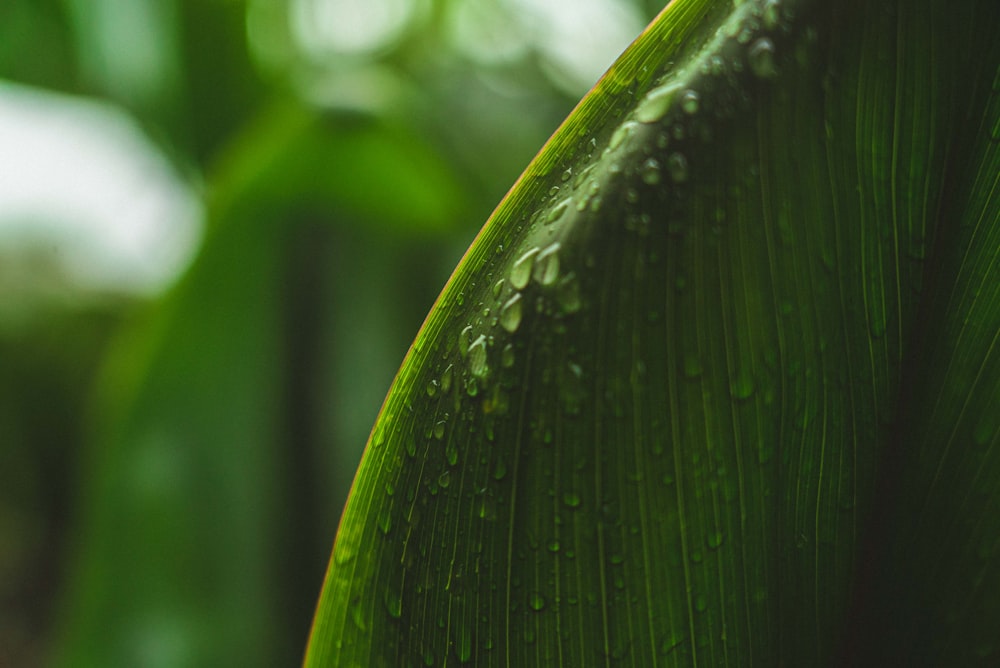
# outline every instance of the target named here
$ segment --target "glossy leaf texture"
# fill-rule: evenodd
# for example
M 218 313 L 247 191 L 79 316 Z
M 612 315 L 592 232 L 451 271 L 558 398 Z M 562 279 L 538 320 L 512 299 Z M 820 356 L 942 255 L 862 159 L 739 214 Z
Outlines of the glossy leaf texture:
M 494 213 L 449 282 L 403 363 L 372 434 L 341 522 L 305 660 L 309 666 L 504 665 L 765 666 L 861 665 L 992 665 L 1000 651 L 993 638 L 1000 625 L 997 520 L 1000 295 L 997 291 L 1000 65 L 1000 8 L 993 2 L 748 0 L 740 3 L 675 0 L 619 60 L 556 133 Z

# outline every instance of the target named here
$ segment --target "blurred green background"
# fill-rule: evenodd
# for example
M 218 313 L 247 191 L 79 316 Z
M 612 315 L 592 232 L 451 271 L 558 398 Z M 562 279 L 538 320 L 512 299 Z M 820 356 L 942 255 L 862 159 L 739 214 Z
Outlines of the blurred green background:
M 299 663 L 338 521 L 367 434 L 400 361 L 444 281 L 494 206 L 573 105 L 664 4 L 639 0 L 6 0 L 0 4 L 0 666 L 289 666 Z

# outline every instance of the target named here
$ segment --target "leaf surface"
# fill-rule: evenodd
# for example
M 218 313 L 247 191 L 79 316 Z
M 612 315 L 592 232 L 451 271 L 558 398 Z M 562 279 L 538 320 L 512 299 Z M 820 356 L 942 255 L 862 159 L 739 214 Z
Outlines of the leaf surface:
M 809 665 L 866 663 L 886 653 L 938 665 L 949 652 L 988 662 L 998 587 L 987 566 L 998 546 L 969 547 L 992 536 L 995 470 L 991 455 L 998 423 L 989 416 L 1000 376 L 993 351 L 998 326 L 993 274 L 997 246 L 997 50 L 989 36 L 998 10 L 988 3 L 714 2 L 676 0 L 633 44 L 548 143 L 488 221 L 429 315 L 385 400 L 342 519 L 306 657 L 306 665 Z M 955 539 L 940 545 L 915 520 L 915 503 L 940 532 Z M 880 644 L 870 629 L 888 614 L 891 643 Z M 932 606 L 928 630 L 905 605 Z M 983 608 L 985 623 L 963 623 L 970 602 Z M 932 569 L 943 569 L 962 586 L 945 588 Z M 968 454 L 968 437 L 985 439 L 981 455 Z

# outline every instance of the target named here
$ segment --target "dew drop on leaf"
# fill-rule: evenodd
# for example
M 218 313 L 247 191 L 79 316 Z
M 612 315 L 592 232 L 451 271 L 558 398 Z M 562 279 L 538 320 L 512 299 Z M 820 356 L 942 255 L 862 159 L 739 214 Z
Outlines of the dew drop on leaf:
M 741 373 L 731 384 L 730 390 L 733 398 L 739 400 L 743 400 L 747 399 L 753 394 L 755 387 L 753 379 L 747 373 Z
M 389 615 L 394 619 L 398 619 L 401 617 L 402 607 L 401 592 L 397 589 L 390 589 L 386 591 L 385 600 L 386 609 Z
M 574 492 L 565 492 L 563 495 L 563 503 L 568 507 L 573 508 L 577 508 L 581 505 L 581 500 L 578 494 Z
M 560 268 L 559 259 L 559 254 L 560 246 L 559 242 L 555 242 L 539 253 L 536 260 L 534 268 L 534 278 L 542 285 L 550 285 L 555 282 L 558 277 Z
M 516 293 L 502 306 L 499 321 L 502 327 L 507 331 L 511 333 L 516 332 L 521 322 L 522 316 L 522 298 L 520 293 Z
M 391 529 L 391 508 L 388 506 L 383 506 L 379 512 L 377 519 L 377 523 L 380 530 L 384 535 L 388 534 Z
M 688 165 L 686 157 L 680 153 L 672 153 L 667 160 L 667 168 L 672 180 L 676 183 L 681 183 L 686 181 L 688 177 Z
M 698 113 L 700 102 L 698 92 L 690 89 L 685 91 L 681 98 L 681 108 L 686 114 L 691 115 Z
M 501 352 L 501 363 L 503 367 L 508 368 L 514 365 L 515 357 L 513 345 L 508 343 L 504 347 Z
M 748 54 L 748 59 L 751 70 L 757 77 L 766 79 L 771 78 L 777 75 L 777 71 L 774 58 L 775 52 L 775 48 L 773 42 L 767 38 L 760 38 L 753 43 L 750 48 Z
M 518 290 L 523 289 L 528 283 L 530 279 L 533 265 L 535 260 L 535 256 L 540 252 L 537 247 L 526 252 L 514 263 L 509 276 L 509 280 L 512 287 Z
M 482 378 L 486 376 L 489 371 L 487 361 L 486 338 L 484 335 L 480 335 L 470 346 L 468 352 L 470 372 L 477 378 Z
M 640 169 L 641 178 L 646 184 L 653 185 L 659 183 L 660 179 L 660 165 L 659 161 L 651 157 L 646 160 L 642 165 Z
M 662 119 L 669 109 L 674 98 L 679 89 L 677 81 L 672 83 L 660 86 L 650 91 L 640 103 L 636 109 L 635 116 L 641 123 L 654 123 Z
M 458 346 L 459 352 L 463 357 L 467 355 L 472 341 L 472 336 L 473 330 L 472 325 L 468 325 L 460 332 Z
M 536 611 L 540 611 L 544 608 L 546 604 L 546 600 L 541 594 L 537 592 L 533 592 L 529 598 L 529 604 L 532 609 Z

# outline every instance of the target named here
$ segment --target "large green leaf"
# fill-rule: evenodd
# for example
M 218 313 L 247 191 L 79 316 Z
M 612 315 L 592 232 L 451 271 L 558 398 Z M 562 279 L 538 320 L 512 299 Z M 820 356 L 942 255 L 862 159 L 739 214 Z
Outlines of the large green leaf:
M 491 217 L 441 295 L 396 377 L 372 434 L 341 522 L 305 660 L 309 666 L 502 665 L 883 665 L 993 665 L 1000 622 L 998 436 L 1000 296 L 998 286 L 1000 134 L 1000 7 L 994 1 L 674 1 L 628 50 L 553 137 Z

